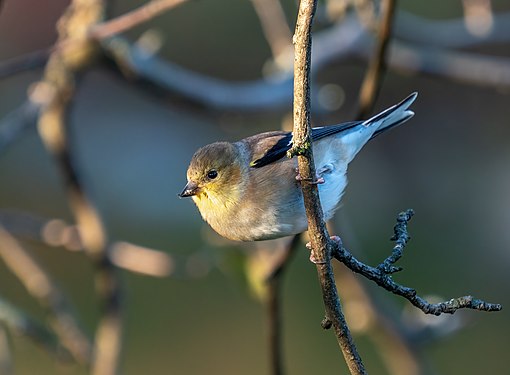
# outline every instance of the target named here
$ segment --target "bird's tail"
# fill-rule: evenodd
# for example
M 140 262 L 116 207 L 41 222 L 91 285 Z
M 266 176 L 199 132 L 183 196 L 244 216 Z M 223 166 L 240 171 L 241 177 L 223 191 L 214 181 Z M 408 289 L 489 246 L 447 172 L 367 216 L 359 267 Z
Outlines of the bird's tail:
M 342 151 L 344 155 L 344 159 L 348 164 L 367 142 L 383 132 L 399 125 L 410 119 L 415 113 L 408 109 L 418 95 L 414 93 L 399 103 L 385 110 L 365 121 L 348 125 L 348 128 L 341 132 Z
M 362 125 L 369 127 L 375 126 L 376 129 L 371 138 L 371 139 L 385 131 L 395 127 L 405 122 L 414 116 L 414 112 L 408 109 L 417 97 L 417 93 L 415 92 L 399 103 L 392 106 L 369 119 L 363 122 Z

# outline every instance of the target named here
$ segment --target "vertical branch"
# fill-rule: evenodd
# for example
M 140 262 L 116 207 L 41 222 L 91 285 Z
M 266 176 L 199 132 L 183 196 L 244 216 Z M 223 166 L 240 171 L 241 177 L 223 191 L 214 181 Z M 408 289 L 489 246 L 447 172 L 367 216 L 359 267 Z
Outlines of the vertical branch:
M 337 339 L 351 374 L 366 374 L 365 369 L 353 341 L 339 302 L 331 261 L 331 252 L 333 248 L 323 218 L 323 214 L 319 198 L 317 185 L 312 183 L 316 176 L 310 136 L 311 129 L 310 112 L 310 77 L 311 55 L 311 26 L 317 4 L 316 0 L 301 0 L 299 8 L 294 40 L 295 47 L 294 68 L 294 114 L 293 147 L 289 152 L 289 156 L 298 155 L 298 162 L 299 172 L 302 178 L 301 184 L 308 221 L 308 229 L 310 237 L 312 255 L 316 264 L 325 306 L 327 322 L 326 326 L 333 325 Z
M 371 58 L 360 90 L 359 101 L 359 106 L 357 118 L 363 118 L 367 116 L 372 108 L 377 96 L 385 67 L 387 47 L 390 39 L 394 15 L 396 0 L 381 0 L 381 11 L 379 24 L 377 32 L 377 40 L 375 49 Z
M 41 111 L 38 124 L 39 133 L 46 148 L 54 157 L 66 185 L 70 206 L 79 228 L 84 248 L 96 267 L 96 290 L 103 305 L 96 333 L 92 365 L 92 373 L 96 375 L 111 375 L 117 373 L 122 337 L 122 313 L 120 303 L 120 288 L 118 276 L 107 252 L 107 238 L 101 218 L 97 210 L 89 199 L 83 185 L 73 156 L 68 129 L 68 113 L 75 90 L 76 81 L 80 72 L 95 60 L 98 47 L 88 36 L 88 30 L 103 19 L 104 5 L 103 0 L 73 0 L 58 23 L 59 39 L 59 48 L 54 49 L 47 63 L 43 79 L 38 85 L 33 94 L 41 103 Z M 73 42 L 60 43 L 69 40 Z

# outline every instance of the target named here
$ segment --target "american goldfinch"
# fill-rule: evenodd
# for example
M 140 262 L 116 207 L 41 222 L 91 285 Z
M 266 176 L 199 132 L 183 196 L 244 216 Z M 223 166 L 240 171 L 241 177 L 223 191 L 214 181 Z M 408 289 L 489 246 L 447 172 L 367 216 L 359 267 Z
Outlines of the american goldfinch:
M 275 131 L 258 134 L 233 143 L 227 142 L 216 142 L 200 148 L 193 156 L 187 171 L 187 183 L 179 197 L 192 197 L 204 220 L 219 234 L 229 239 L 241 241 L 252 241 L 273 239 L 300 233 L 307 229 L 307 222 L 297 168 L 297 160 L 286 158 L 286 152 L 292 147 L 292 133 L 283 131 Z M 318 187 L 325 220 L 329 220 L 337 209 L 347 183 L 346 173 L 348 164 L 366 143 L 378 135 L 409 120 L 414 114 L 409 108 L 418 94 L 414 93 L 401 102 L 365 121 L 353 121 L 331 126 L 311 128 L 312 147 L 316 166 Z

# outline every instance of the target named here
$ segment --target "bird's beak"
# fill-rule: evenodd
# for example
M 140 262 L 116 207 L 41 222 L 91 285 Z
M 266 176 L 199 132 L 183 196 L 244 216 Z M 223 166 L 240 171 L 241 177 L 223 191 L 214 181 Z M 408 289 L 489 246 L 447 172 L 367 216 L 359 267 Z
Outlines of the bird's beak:
M 189 181 L 180 194 L 177 195 L 182 198 L 186 197 L 190 197 L 196 195 L 199 191 L 199 187 L 197 183 L 193 181 Z

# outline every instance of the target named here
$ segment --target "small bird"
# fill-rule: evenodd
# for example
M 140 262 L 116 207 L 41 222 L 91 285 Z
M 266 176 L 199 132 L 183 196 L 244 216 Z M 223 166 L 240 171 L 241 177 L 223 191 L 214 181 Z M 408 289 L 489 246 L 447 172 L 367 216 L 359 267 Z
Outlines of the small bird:
M 219 234 L 231 240 L 244 241 L 253 241 L 273 239 L 301 233 L 307 229 L 307 221 L 297 167 L 297 158 L 287 158 L 286 153 L 292 146 L 292 133 L 283 131 L 275 131 L 258 134 L 233 143 L 227 142 L 216 142 L 200 148 L 193 156 L 187 171 L 187 183 L 179 197 L 192 197 L 204 220 Z M 409 108 L 418 94 L 413 93 L 401 102 L 365 121 L 353 121 L 331 126 L 311 128 L 312 146 L 316 168 L 318 189 L 325 220 L 329 220 L 337 209 L 347 183 L 346 173 L 348 164 L 366 143 L 380 134 L 409 120 L 414 114 Z

